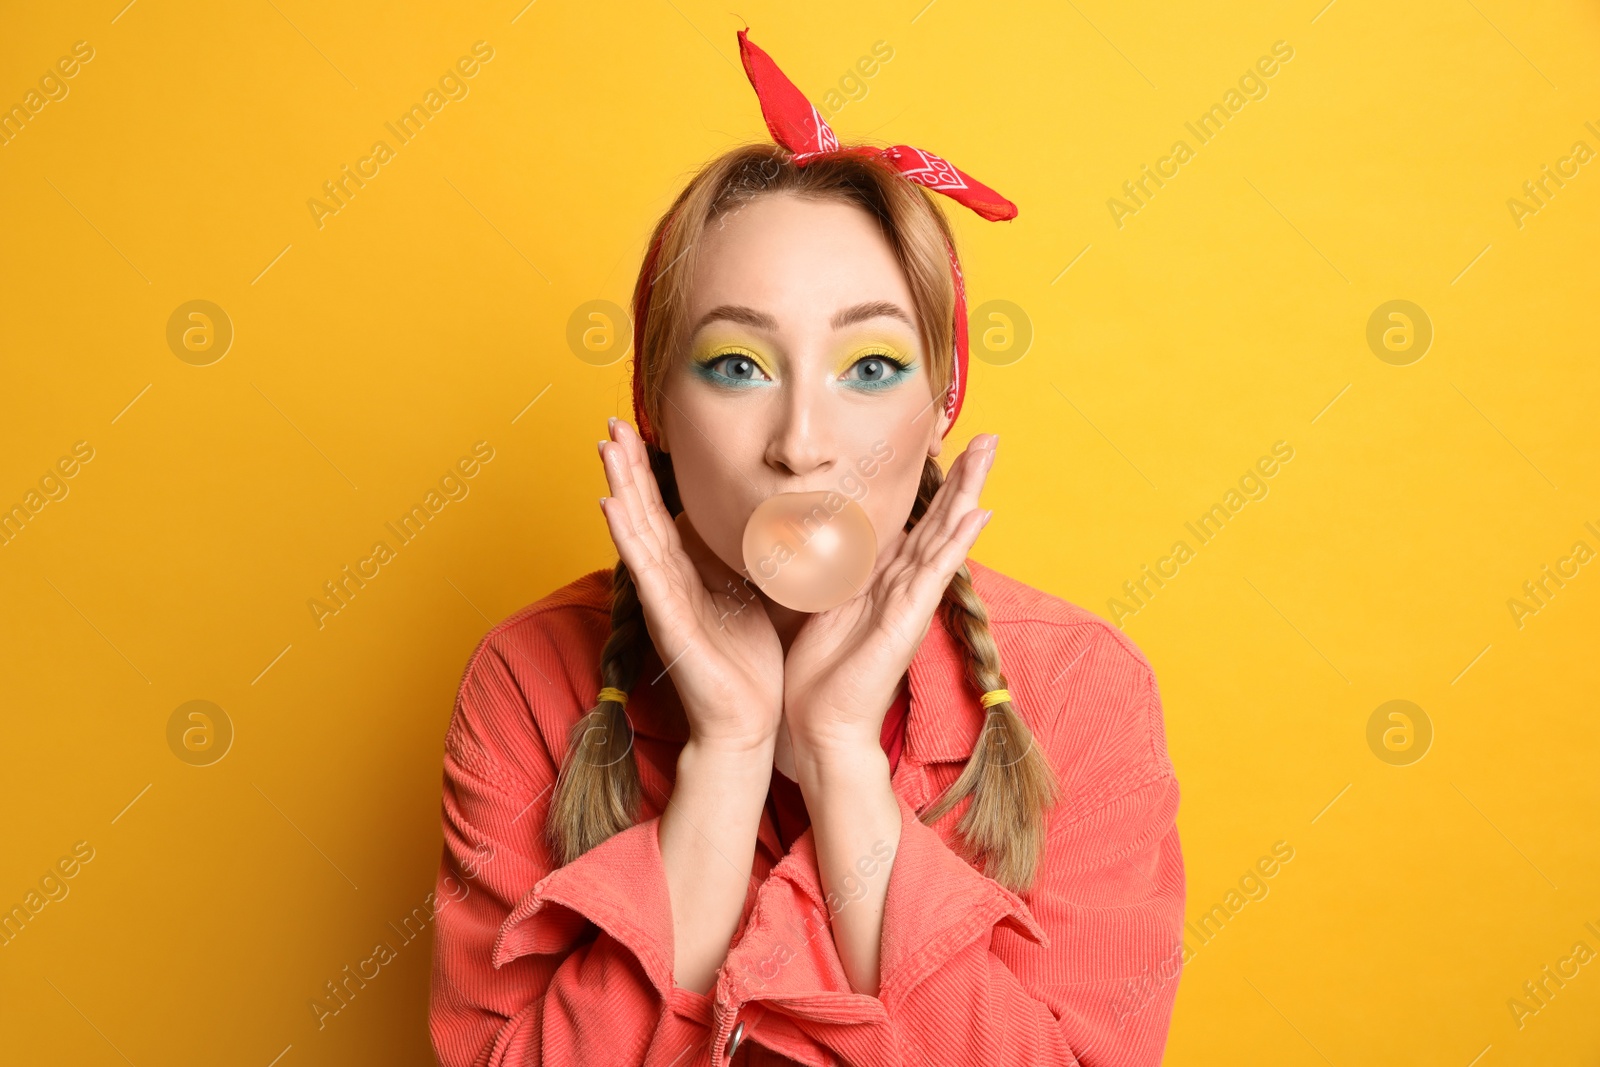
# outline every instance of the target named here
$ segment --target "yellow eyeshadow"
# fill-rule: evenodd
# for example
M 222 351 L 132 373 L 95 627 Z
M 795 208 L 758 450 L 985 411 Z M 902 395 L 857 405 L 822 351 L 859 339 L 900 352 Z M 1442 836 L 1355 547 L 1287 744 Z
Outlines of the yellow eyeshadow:
M 776 379 L 776 375 L 770 362 L 758 352 L 748 346 L 741 344 L 709 344 L 703 346 L 694 358 L 695 364 L 703 366 L 727 356 L 742 356 L 748 358 L 770 378 Z
M 742 341 L 719 341 L 713 338 L 695 346 L 691 361 L 697 366 L 706 366 L 729 356 L 741 356 L 749 359 L 770 379 L 776 380 L 778 376 L 775 367 L 775 361 L 762 354 L 758 349 Z M 876 340 L 868 342 L 852 344 L 841 353 L 833 368 L 834 378 L 842 375 L 860 360 L 873 355 L 881 356 L 905 366 L 911 366 L 914 360 L 899 344 L 889 341 Z
M 908 366 L 912 361 L 894 345 L 882 342 L 875 342 L 847 350 L 836 364 L 833 372 L 835 377 L 841 375 L 862 358 L 875 355 L 883 356 Z

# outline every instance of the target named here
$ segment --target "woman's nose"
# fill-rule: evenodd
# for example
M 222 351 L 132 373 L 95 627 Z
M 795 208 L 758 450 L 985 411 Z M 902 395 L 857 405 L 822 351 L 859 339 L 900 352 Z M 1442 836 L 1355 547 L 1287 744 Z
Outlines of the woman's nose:
M 783 473 L 801 477 L 830 468 L 833 464 L 830 425 L 827 410 L 827 397 L 817 393 L 825 392 L 798 382 L 785 390 L 779 424 L 774 427 L 768 446 L 766 458 L 769 465 Z

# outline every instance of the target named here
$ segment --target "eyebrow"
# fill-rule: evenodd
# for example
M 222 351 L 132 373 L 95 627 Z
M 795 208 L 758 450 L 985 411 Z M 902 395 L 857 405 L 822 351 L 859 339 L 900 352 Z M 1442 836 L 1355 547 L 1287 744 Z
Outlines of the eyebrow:
M 830 320 L 831 329 L 838 330 L 856 323 L 880 317 L 896 318 L 915 329 L 917 325 L 900 305 L 887 301 L 873 301 L 859 304 L 840 310 Z M 721 320 L 734 322 L 774 332 L 779 326 L 774 316 L 747 306 L 725 304 L 713 308 L 700 319 L 692 332 L 697 332 L 711 322 Z

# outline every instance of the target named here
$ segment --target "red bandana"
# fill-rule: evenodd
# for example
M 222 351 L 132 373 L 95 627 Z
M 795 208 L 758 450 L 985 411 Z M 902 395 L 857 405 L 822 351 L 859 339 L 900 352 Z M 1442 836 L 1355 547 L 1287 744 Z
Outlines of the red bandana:
M 1010 201 L 937 155 L 908 145 L 879 148 L 867 145 L 841 146 L 834 132 L 813 106 L 764 51 L 749 41 L 747 28 L 737 32 L 744 69 L 757 95 L 766 125 L 775 142 L 790 151 L 794 162 L 801 167 L 824 155 L 848 155 L 883 158 L 909 180 L 955 199 L 989 221 L 1001 221 L 1015 218 L 1019 209 Z M 945 399 L 945 411 L 952 427 L 962 404 L 966 388 L 969 343 L 964 281 L 954 246 L 947 246 L 955 292 L 953 377 Z M 639 289 L 634 302 L 634 341 L 643 336 L 659 247 L 659 238 L 648 250 L 643 270 L 649 281 Z M 636 360 L 633 378 L 633 400 L 636 425 L 646 442 L 654 439 L 644 412 L 641 377 Z

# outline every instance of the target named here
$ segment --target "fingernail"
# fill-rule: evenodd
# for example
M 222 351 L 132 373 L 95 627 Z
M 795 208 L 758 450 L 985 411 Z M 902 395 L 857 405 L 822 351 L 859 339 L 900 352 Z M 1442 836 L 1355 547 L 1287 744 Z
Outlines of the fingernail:
M 985 512 L 983 520 L 980 526 L 980 529 L 988 525 L 993 516 L 993 510 L 990 509 Z
M 608 418 L 608 430 L 614 431 L 618 419 L 614 416 Z
M 603 459 L 604 456 L 604 450 L 605 446 L 608 442 L 605 440 L 601 440 L 597 442 L 597 451 Z
M 605 497 L 598 498 L 601 511 L 604 512 L 604 508 L 607 498 Z

